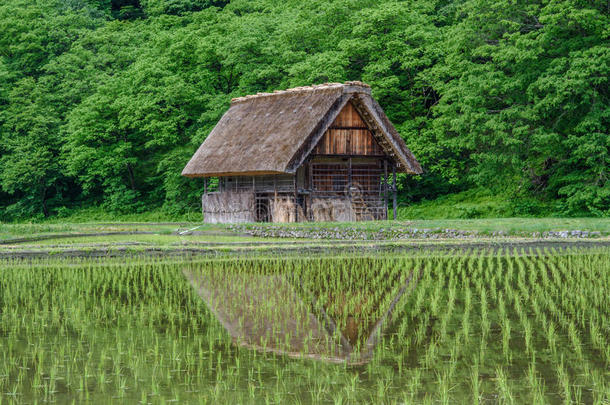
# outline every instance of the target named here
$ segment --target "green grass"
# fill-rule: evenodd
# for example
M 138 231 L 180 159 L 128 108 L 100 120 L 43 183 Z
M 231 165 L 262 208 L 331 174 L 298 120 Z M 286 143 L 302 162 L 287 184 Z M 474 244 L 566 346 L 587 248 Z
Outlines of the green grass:
M 225 235 L 218 235 L 214 234 L 206 235 L 191 235 L 187 236 L 158 234 L 142 235 L 117 235 L 77 237 L 71 236 L 59 237 L 31 242 L 23 242 L 18 245 L 25 247 L 30 246 L 61 245 L 65 246 L 82 245 L 110 245 L 115 244 L 119 245 L 132 243 L 137 244 L 156 246 L 176 246 L 216 244 L 224 243 L 231 244 L 254 244 L 262 242 L 268 243 L 275 242 L 288 242 L 292 241 L 284 238 L 263 238 L 251 236 Z M 304 241 L 304 239 L 299 239 L 299 241 Z
M 169 234 L 179 229 L 183 230 L 202 225 L 199 223 L 166 223 L 162 224 L 141 222 L 141 223 L 103 222 L 105 223 L 94 222 L 82 223 L 59 223 L 0 223 L 0 240 L 13 238 L 32 237 L 54 234 L 75 234 L 90 233 L 113 232 L 153 232 L 161 234 Z M 222 228 L 211 226 L 206 226 L 205 229 L 213 230 Z
M 509 217 L 515 214 L 508 199 L 501 196 L 494 195 L 487 191 L 479 189 L 474 189 L 459 193 L 451 194 L 439 197 L 433 200 L 423 200 L 419 202 L 406 205 L 399 205 L 398 214 L 398 219 L 461 219 L 478 218 Z
M 490 234 L 495 231 L 500 231 L 510 234 L 571 230 L 597 231 L 606 234 L 610 234 L 610 218 L 484 218 L 480 219 L 424 219 L 359 222 L 338 222 L 316 223 L 310 222 L 275 224 L 265 224 L 261 223 L 244 225 L 245 227 L 258 226 L 274 228 L 335 229 L 353 229 L 373 232 L 395 228 L 408 229 L 428 229 L 432 230 L 451 229 L 470 231 L 477 231 Z
M 448 228 L 462 230 L 474 230 L 486 233 L 491 233 L 495 231 L 502 231 L 512 234 L 517 234 L 523 232 L 537 232 L 571 230 L 599 231 L 605 234 L 610 233 L 610 218 L 486 218 L 482 219 L 449 219 L 415 220 L 409 221 L 409 226 L 427 228 Z
M 535 232 L 574 230 L 601 232 L 602 236 L 610 234 L 610 218 L 487 218 L 483 219 L 459 219 L 391 221 L 322 223 L 270 224 L 247 224 L 240 226 L 246 229 L 254 226 L 272 229 L 353 230 L 374 233 L 382 230 L 427 229 L 431 230 L 452 229 L 468 231 L 477 231 L 485 235 L 500 231 L 506 234 L 526 236 Z M 170 234 L 192 228 L 208 234 L 197 239 L 206 241 L 206 237 L 220 238 L 224 236 L 229 239 L 244 240 L 248 239 L 233 231 L 231 225 L 213 224 L 203 224 L 199 222 L 165 224 L 151 223 L 127 223 L 117 222 L 99 223 L 20 223 L 0 224 L 0 240 L 58 234 L 81 234 L 107 232 L 153 232 L 160 235 L 167 235 L 166 241 L 179 241 L 180 237 Z M 122 239 L 129 240 L 137 239 L 136 235 L 122 237 L 99 237 L 98 241 Z M 190 236 L 190 240 L 196 239 Z
M 481 188 L 476 188 L 467 191 L 441 196 L 433 200 L 425 200 L 407 205 L 399 204 L 398 219 L 461 219 L 484 218 L 513 217 L 540 217 L 557 216 L 552 204 L 533 199 L 514 198 L 509 196 L 494 194 L 488 190 Z
M 122 213 L 110 212 L 100 207 L 90 207 L 71 210 L 45 218 L 37 218 L 31 222 L 46 224 L 81 223 L 104 222 L 181 222 L 195 222 L 201 219 L 201 211 L 197 210 L 181 214 L 171 213 L 159 208 L 151 209 L 145 212 L 131 213 Z

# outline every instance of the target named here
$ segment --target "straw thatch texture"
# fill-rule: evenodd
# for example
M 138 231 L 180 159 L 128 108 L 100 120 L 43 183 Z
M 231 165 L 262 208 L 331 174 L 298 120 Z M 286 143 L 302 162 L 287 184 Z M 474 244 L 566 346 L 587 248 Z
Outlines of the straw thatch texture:
M 280 223 L 297 222 L 305 220 L 305 216 L 303 210 L 300 206 L 297 206 L 298 221 L 295 221 L 295 205 L 293 197 L 278 197 L 271 200 L 271 214 L 272 222 Z
M 218 193 L 209 193 L 202 195 L 202 206 L 204 222 L 209 223 L 228 223 L 251 222 L 255 222 L 255 195 L 251 192 L 236 192 L 227 191 Z
M 314 221 L 317 222 L 344 221 L 354 221 L 354 213 L 349 199 L 345 198 L 312 198 L 311 203 L 311 209 Z
M 288 164 L 299 148 L 303 141 L 312 131 L 342 93 L 342 87 L 335 86 L 302 92 L 286 92 L 271 96 L 264 96 L 235 101 L 221 119 L 184 169 L 183 175 L 190 176 L 206 175 L 257 174 L 285 173 Z
M 348 82 L 344 84 L 336 83 L 291 89 L 272 93 L 266 93 L 234 99 L 230 107 L 185 167 L 182 174 L 189 177 L 274 174 L 283 173 L 294 173 L 308 156 L 342 109 L 351 99 L 360 100 L 361 109 L 369 109 L 367 125 L 376 127 L 375 135 L 388 138 L 386 151 L 391 153 L 400 164 L 398 170 L 413 173 L 421 173 L 421 168 L 400 137 L 383 112 L 371 97 L 369 86 L 359 82 Z

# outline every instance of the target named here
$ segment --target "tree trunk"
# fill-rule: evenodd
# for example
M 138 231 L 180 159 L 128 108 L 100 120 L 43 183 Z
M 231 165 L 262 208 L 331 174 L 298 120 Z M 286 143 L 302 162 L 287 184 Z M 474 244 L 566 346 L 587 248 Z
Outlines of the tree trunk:
M 132 167 L 128 162 L 126 165 L 128 176 L 132 190 L 136 191 L 135 180 L 135 178 Z
M 47 204 L 47 187 L 43 187 L 41 195 L 41 200 L 43 213 L 46 219 L 47 218 L 49 217 L 49 212 Z

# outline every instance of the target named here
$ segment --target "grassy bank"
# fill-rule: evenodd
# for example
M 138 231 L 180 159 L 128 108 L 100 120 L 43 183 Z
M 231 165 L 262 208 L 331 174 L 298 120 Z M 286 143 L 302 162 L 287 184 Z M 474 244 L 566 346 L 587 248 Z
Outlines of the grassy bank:
M 215 234 L 240 234 L 243 230 L 254 229 L 315 230 L 326 231 L 345 230 L 370 233 L 412 230 L 429 230 L 433 232 L 449 229 L 478 232 L 483 235 L 491 235 L 499 233 L 506 235 L 529 236 L 546 232 L 573 231 L 599 232 L 601 236 L 610 235 L 610 218 L 487 218 L 483 219 L 441 219 L 397 221 L 353 222 L 329 223 L 255 224 L 247 224 L 237 227 L 221 224 L 204 224 L 200 221 L 186 222 L 103 222 L 67 223 L 57 222 L 0 224 L 0 240 L 28 237 L 35 237 L 56 234 L 70 234 L 74 235 L 121 232 L 149 232 L 162 235 L 169 235 L 194 228 L 199 232 Z
M 414 203 L 399 200 L 398 219 L 404 220 L 409 219 L 462 219 L 485 218 L 526 217 L 562 217 L 561 212 L 553 203 L 532 199 L 516 198 L 506 195 L 493 194 L 488 190 L 477 188 L 457 193 L 445 195 L 432 200 L 424 200 Z

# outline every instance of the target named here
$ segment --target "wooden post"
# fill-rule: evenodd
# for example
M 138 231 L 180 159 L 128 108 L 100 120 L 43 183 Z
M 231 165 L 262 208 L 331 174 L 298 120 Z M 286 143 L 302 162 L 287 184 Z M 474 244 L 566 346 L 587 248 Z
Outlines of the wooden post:
M 309 178 L 308 179 L 308 186 L 310 191 L 309 195 L 310 207 L 313 203 L 313 196 L 314 192 L 313 179 L 313 165 L 311 161 L 308 165 Z M 313 221 L 313 211 L 311 208 L 309 211 L 309 220 Z
M 304 217 L 304 221 L 307 221 L 308 215 L 308 207 L 307 194 L 305 194 L 303 198 L 303 202 L 304 204 L 303 209 Z M 307 163 L 304 168 L 304 176 L 303 189 L 306 189 L 309 181 L 308 176 L 309 170 L 308 168 L 309 164 Z
M 392 164 L 393 183 L 392 187 L 393 195 L 393 219 L 396 220 L 397 216 L 397 193 L 396 178 L 397 180 L 396 171 L 396 165 Z
M 348 160 L 348 191 L 350 198 L 351 196 L 352 176 L 352 157 L 350 156 Z
M 388 218 L 388 186 L 387 188 L 388 182 L 388 168 L 387 159 L 384 159 L 384 179 L 383 183 L 384 199 L 384 206 L 385 220 L 389 219 Z
M 204 176 L 204 194 L 207 194 L 207 188 L 208 178 L 205 178 Z
M 352 194 L 352 158 L 350 155 L 349 159 L 348 170 L 348 194 L 349 202 L 350 206 L 352 209 L 350 209 L 350 220 L 354 221 L 355 219 L 353 213 Z
M 278 202 L 277 180 L 277 176 L 275 173 L 273 176 L 273 182 L 274 198 L 272 202 L 269 202 L 269 212 L 268 216 L 270 222 L 274 222 L 273 211 L 273 209 Z
M 294 205 L 295 222 L 298 222 L 298 201 L 297 178 L 297 171 L 295 171 L 294 178 L 293 177 L 294 191 L 294 201 L 295 207 Z
M 353 154 L 352 153 L 352 148 L 351 141 L 352 131 L 349 131 L 346 141 L 346 150 L 349 155 Z

